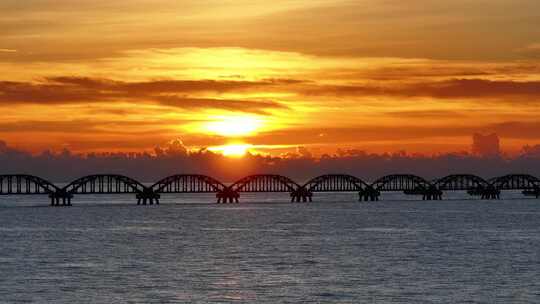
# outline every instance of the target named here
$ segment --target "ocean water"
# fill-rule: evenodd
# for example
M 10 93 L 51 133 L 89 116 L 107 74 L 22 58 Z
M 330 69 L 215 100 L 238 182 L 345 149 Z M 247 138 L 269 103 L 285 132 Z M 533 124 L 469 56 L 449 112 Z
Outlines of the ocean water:
M 314 203 L 289 204 L 287 194 L 243 195 L 240 204 L 216 205 L 212 195 L 167 195 L 160 206 L 136 206 L 132 195 L 104 196 L 77 196 L 73 207 L 49 208 L 47 197 L 0 197 L 0 303 L 540 303 L 540 200 L 523 198 L 517 193 L 504 193 L 504 199 L 497 201 L 472 200 L 462 193 L 452 193 L 446 201 L 420 201 L 396 193 L 386 194 L 380 202 L 357 202 L 355 194 L 316 194 Z

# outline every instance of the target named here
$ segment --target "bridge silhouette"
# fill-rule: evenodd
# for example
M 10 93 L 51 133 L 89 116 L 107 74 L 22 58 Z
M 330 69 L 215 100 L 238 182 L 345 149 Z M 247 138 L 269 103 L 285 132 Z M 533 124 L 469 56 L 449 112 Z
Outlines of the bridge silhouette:
M 209 176 L 197 174 L 179 174 L 165 177 L 149 187 L 131 177 L 115 174 L 98 174 L 81 177 L 61 187 L 45 179 L 36 176 L 23 174 L 0 175 L 0 195 L 48 195 L 51 206 L 72 206 L 72 198 L 76 195 L 99 194 L 135 194 L 138 205 L 148 205 L 159 204 L 161 194 L 198 193 L 215 193 L 218 203 L 239 203 L 240 193 L 281 192 L 290 194 L 291 202 L 312 202 L 314 192 L 356 192 L 359 196 L 359 201 L 378 201 L 382 192 L 402 192 L 407 195 L 421 196 L 423 200 L 441 200 L 445 191 L 465 191 L 472 196 L 477 196 L 483 199 L 499 199 L 501 191 L 512 190 L 521 190 L 524 195 L 540 198 L 540 179 L 528 174 L 510 174 L 486 180 L 478 176 L 469 174 L 455 174 L 431 181 L 415 175 L 407 174 L 396 174 L 384 176 L 370 183 L 351 175 L 341 174 L 326 174 L 311 179 L 304 184 L 300 184 L 287 177 L 273 174 L 261 174 L 247 176 L 229 185 L 223 183 Z

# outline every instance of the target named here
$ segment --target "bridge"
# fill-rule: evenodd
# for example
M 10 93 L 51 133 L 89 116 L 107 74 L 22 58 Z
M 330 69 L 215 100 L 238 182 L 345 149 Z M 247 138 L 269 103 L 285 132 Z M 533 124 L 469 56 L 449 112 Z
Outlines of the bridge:
M 373 186 L 362 180 L 354 176 L 343 174 L 329 174 L 316 177 L 310 180 L 301 187 L 309 194 L 309 201 L 311 201 L 312 192 L 358 192 L 359 196 L 359 200 L 370 201 L 378 200 L 381 192 L 373 188 Z
M 474 196 L 481 196 L 482 199 L 496 199 L 500 198 L 500 189 L 490 183 L 482 178 L 475 175 L 467 174 L 459 174 L 455 175 L 450 175 L 442 178 L 435 181 L 433 185 L 441 191 L 467 191 L 469 195 Z
M 378 191 L 392 191 L 396 192 L 398 191 L 403 192 L 408 195 L 421 195 L 423 200 L 437 200 L 442 199 L 442 192 L 429 182 L 423 178 L 415 175 L 407 174 L 394 174 L 382 177 L 375 181 L 372 185 L 373 188 Z
M 470 174 L 454 174 L 430 181 L 419 176 L 408 174 L 394 174 L 381 177 L 370 183 L 352 175 L 342 174 L 328 174 L 314 177 L 304 184 L 300 184 L 285 176 L 273 174 L 250 175 L 228 185 L 207 175 L 195 174 L 179 174 L 166 177 L 149 186 L 127 176 L 115 174 L 97 174 L 81 177 L 61 187 L 41 177 L 24 174 L 0 174 L 0 195 L 47 195 L 50 199 L 50 206 L 71 206 L 73 197 L 81 195 L 120 194 L 134 194 L 138 205 L 158 205 L 162 194 L 201 193 L 215 193 L 217 203 L 238 203 L 242 193 L 258 193 L 262 192 L 289 193 L 292 202 L 312 202 L 314 193 L 325 192 L 351 192 L 358 193 L 360 201 L 378 201 L 382 192 L 402 192 L 407 195 L 421 196 L 423 200 L 441 200 L 446 191 L 465 191 L 472 196 L 478 196 L 482 199 L 499 199 L 501 191 L 521 190 L 524 196 L 540 197 L 540 179 L 529 174 L 510 174 L 485 180 L 481 177 Z

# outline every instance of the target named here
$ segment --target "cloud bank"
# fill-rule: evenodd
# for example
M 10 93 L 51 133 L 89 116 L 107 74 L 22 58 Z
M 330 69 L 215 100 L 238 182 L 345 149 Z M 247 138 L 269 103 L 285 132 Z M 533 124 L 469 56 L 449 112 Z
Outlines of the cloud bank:
M 487 178 L 515 172 L 524 173 L 540 176 L 540 146 L 525 146 L 519 156 L 508 158 L 498 156 L 488 157 L 475 156 L 468 153 L 460 153 L 442 154 L 433 156 L 411 155 L 404 152 L 396 153 L 372 154 L 359 150 L 340 150 L 335 154 L 315 157 L 305 148 L 299 148 L 296 153 L 290 153 L 281 157 L 254 155 L 249 154 L 240 159 L 229 158 L 204 150 L 190 152 L 180 141 L 173 141 L 168 146 L 156 148 L 152 153 L 92 153 L 84 155 L 71 153 L 68 149 L 58 153 L 44 152 L 35 156 L 12 148 L 0 141 L 0 163 L 2 174 L 17 173 L 26 173 L 40 176 L 58 182 L 66 182 L 85 175 L 100 173 L 110 173 L 123 174 L 145 182 L 152 182 L 172 174 L 206 174 L 225 182 L 232 182 L 246 175 L 264 173 L 281 174 L 302 182 L 321 174 L 334 173 L 351 174 L 370 181 L 387 174 L 404 173 L 416 174 L 431 179 L 451 174 L 471 173 Z

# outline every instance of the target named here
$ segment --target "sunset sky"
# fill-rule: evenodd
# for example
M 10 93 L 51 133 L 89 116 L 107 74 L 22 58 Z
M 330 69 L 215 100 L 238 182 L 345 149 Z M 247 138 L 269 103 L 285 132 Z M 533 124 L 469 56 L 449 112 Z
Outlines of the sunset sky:
M 0 139 L 17 148 L 33 152 L 67 148 L 75 152 L 146 151 L 175 139 L 194 149 L 206 147 L 213 151 L 234 155 L 246 150 L 277 155 L 303 147 L 314 153 L 331 153 L 340 148 L 353 148 L 379 153 L 403 150 L 428 154 L 470 150 L 472 133 L 498 133 L 503 150 L 513 154 L 523 146 L 540 144 L 540 0 L 362 0 L 350 1 L 328 0 L 265 1 L 247 0 L 118 0 L 57 0 L 1 0 L 0 8 Z

